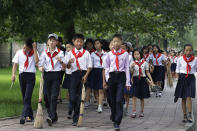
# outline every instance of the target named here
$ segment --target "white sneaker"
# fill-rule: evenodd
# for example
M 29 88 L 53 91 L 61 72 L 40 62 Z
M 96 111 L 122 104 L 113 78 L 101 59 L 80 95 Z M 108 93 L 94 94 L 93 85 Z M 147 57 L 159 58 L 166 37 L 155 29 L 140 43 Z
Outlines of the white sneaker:
M 162 93 L 158 93 L 158 96 L 161 97 L 162 95 Z
M 97 111 L 98 113 L 102 113 L 102 105 L 98 105 L 98 110 Z

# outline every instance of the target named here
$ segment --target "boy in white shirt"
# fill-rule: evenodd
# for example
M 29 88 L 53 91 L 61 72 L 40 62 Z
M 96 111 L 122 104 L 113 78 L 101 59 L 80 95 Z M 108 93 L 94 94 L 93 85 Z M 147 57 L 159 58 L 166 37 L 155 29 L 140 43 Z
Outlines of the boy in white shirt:
M 35 79 L 36 65 L 37 64 L 39 60 L 37 51 L 36 44 L 32 39 L 27 39 L 29 40 L 25 41 L 24 48 L 20 50 L 17 51 L 12 61 L 13 62 L 12 77 L 12 81 L 15 81 L 16 77 L 16 71 L 18 64 L 19 66 L 19 80 L 23 98 L 24 108 L 23 106 L 23 111 L 21 117 L 20 124 L 24 124 L 26 120 L 26 122 L 30 122 L 34 119 L 31 104 L 31 100 L 34 87 L 35 83 Z

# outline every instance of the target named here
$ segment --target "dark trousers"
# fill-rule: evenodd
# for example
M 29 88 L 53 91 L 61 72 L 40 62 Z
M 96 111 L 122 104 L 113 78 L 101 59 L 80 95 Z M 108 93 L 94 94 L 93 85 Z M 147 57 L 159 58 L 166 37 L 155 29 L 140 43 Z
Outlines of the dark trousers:
M 111 109 L 112 113 L 111 117 L 112 121 L 118 124 L 119 125 L 120 125 L 123 115 L 123 104 L 124 94 L 124 90 L 126 83 L 126 76 L 125 72 L 113 72 L 109 74 L 111 75 L 110 76 L 108 81 L 108 85 L 111 97 Z
M 43 93 L 44 95 L 45 105 L 47 109 L 48 115 L 52 120 L 53 121 L 57 121 L 57 118 L 58 120 L 56 109 L 57 111 L 57 98 L 59 94 L 59 91 L 60 87 L 59 89 L 60 82 L 61 72 L 44 72 L 43 78 L 44 82 L 44 88 Z
M 19 74 L 19 80 L 22 94 L 24 107 L 23 110 L 21 117 L 25 117 L 29 116 L 32 120 L 33 118 L 33 113 L 31 104 L 31 100 L 34 87 L 35 83 L 35 73 L 24 72 L 24 73 Z
M 80 111 L 81 95 L 82 91 L 82 79 L 86 72 L 87 71 L 76 71 L 72 73 L 71 78 L 71 87 L 69 89 L 70 104 L 71 104 L 74 111 L 73 118 L 73 122 L 78 122 L 79 115 Z

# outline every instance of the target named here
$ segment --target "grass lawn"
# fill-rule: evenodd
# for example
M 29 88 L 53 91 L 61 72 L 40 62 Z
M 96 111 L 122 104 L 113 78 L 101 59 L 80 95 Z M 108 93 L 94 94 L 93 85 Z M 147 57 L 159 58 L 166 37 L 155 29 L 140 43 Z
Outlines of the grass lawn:
M 19 115 L 22 113 L 23 106 L 22 99 L 22 95 L 20 89 L 19 82 L 18 73 L 17 71 L 17 75 L 16 80 L 12 89 L 11 90 L 9 89 L 11 85 L 11 75 L 12 69 L 10 68 L 0 68 L 0 118 L 9 117 Z M 32 99 L 32 105 L 34 111 L 37 107 L 38 97 L 39 86 L 40 76 L 40 72 L 37 71 L 36 76 L 36 83 L 35 85 L 33 94 Z M 62 90 L 63 98 L 65 98 L 65 90 Z

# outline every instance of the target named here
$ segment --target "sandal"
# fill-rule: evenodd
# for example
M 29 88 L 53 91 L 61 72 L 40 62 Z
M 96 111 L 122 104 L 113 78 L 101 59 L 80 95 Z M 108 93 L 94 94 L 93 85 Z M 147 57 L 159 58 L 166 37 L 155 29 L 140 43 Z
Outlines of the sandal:
M 191 123 L 193 122 L 192 115 L 190 111 L 188 114 L 188 122 Z
M 182 121 L 184 123 L 186 123 L 188 120 L 186 113 L 185 115 L 184 113 L 184 117 Z
M 136 112 L 134 112 L 131 116 L 131 118 L 136 118 L 137 114 L 136 116 Z

